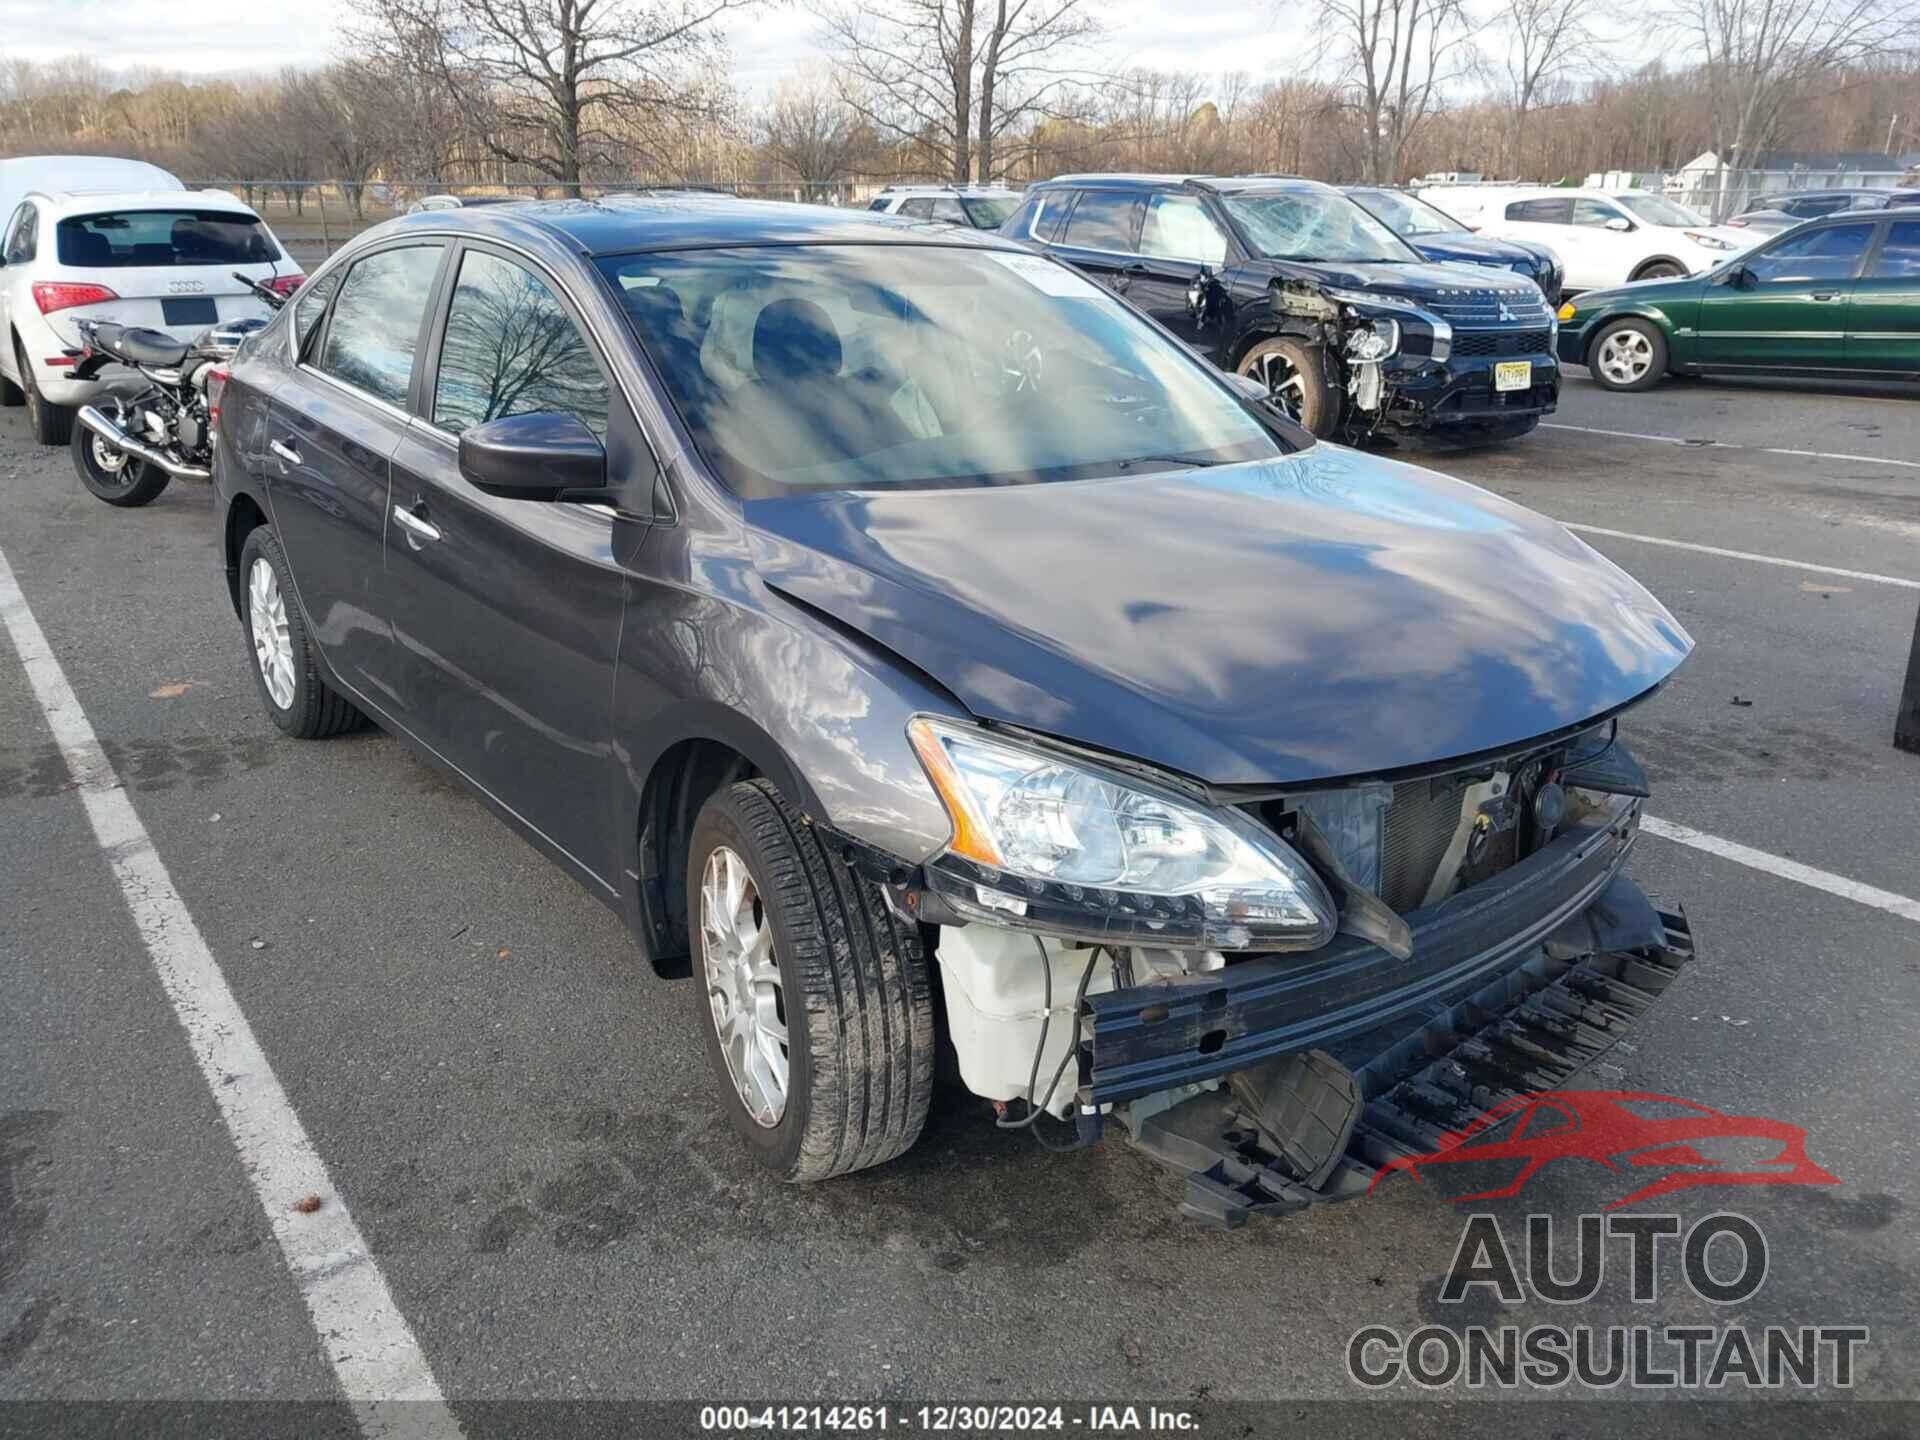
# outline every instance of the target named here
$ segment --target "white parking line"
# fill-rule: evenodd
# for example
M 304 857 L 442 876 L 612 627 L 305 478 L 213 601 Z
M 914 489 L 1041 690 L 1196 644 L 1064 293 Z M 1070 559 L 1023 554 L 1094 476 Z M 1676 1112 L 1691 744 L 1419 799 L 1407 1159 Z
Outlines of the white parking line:
M 1855 463 L 1871 464 L 1920 469 L 1920 461 L 1873 456 L 1772 447 L 1747 446 L 1734 443 L 1614 430 L 1542 421 L 1541 428 L 1666 444 L 1696 449 L 1750 450 L 1756 452 L 1803 458 L 1819 458 Z
M 1920 922 L 1920 901 L 1881 889 L 1660 818 L 1643 815 L 1640 827 L 1647 833 L 1718 856 L 1781 878 L 1913 921 Z
M 1916 580 L 1848 569 L 1629 532 L 1563 520 L 1563 526 L 1572 531 L 1685 550 L 1728 558 L 1899 587 L 1920 590 L 1920 580 Z
M 461 1435 L 416 1339 L 395 1303 L 387 1282 L 259 1045 L 26 602 L 4 553 L 0 553 L 0 615 L 139 932 L 300 1290 L 340 1385 L 367 1437 Z M 309 1215 L 295 1207 L 316 1196 L 320 1207 Z

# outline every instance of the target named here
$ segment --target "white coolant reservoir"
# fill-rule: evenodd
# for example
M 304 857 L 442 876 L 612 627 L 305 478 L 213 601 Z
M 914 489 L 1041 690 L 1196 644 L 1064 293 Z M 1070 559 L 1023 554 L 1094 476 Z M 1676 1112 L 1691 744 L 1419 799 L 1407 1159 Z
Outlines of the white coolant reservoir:
M 1094 962 L 1086 993 L 1098 993 L 1114 989 L 1113 969 L 1107 954 L 1054 939 L 979 924 L 942 928 L 937 953 L 943 977 L 949 1030 L 965 1083 L 975 1093 L 993 1100 L 1026 1099 L 1047 1006 L 1047 973 L 1051 972 L 1052 1007 L 1037 1082 L 1040 1103 L 1059 1117 L 1069 1113 L 1077 1081 L 1074 1064 L 1069 1063 L 1050 1099 L 1047 1088 L 1073 1040 L 1075 995 L 1090 958 Z

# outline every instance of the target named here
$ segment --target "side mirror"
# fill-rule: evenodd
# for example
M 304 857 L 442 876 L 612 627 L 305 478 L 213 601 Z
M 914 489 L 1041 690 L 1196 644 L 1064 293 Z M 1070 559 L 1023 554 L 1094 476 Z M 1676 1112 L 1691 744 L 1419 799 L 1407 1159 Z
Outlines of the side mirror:
M 1616 216 L 1605 221 L 1605 228 L 1617 232 L 1630 232 L 1635 228 L 1631 222 L 1622 216 Z
M 1723 275 L 1723 283 L 1737 289 L 1748 289 L 1754 284 L 1754 276 L 1744 263 L 1735 263 Z
M 458 461 L 461 475 L 482 492 L 506 499 L 538 501 L 599 498 L 607 483 L 606 452 L 601 442 L 577 416 L 568 413 L 544 412 L 503 417 L 468 428 L 459 436 Z

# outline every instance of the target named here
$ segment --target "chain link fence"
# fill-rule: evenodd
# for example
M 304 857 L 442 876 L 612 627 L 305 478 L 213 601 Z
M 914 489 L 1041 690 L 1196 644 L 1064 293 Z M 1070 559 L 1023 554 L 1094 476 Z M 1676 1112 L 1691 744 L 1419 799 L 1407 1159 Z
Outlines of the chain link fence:
M 254 207 L 297 261 L 316 264 L 362 231 L 409 211 L 530 199 L 595 198 L 624 194 L 670 195 L 693 192 L 864 209 L 873 197 L 888 186 L 946 183 L 930 176 L 885 176 L 822 182 L 767 180 L 653 182 L 533 182 L 369 181 L 357 183 L 331 179 L 207 179 L 188 181 L 189 187 L 227 191 Z

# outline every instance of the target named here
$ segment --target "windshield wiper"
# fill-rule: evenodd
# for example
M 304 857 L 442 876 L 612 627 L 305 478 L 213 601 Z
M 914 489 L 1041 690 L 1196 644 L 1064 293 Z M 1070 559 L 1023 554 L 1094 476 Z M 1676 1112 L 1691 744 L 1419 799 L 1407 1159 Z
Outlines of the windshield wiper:
M 1118 468 L 1125 470 L 1141 464 L 1176 464 L 1194 468 L 1207 468 L 1228 462 L 1200 456 L 1176 454 L 1136 457 L 1116 462 Z

